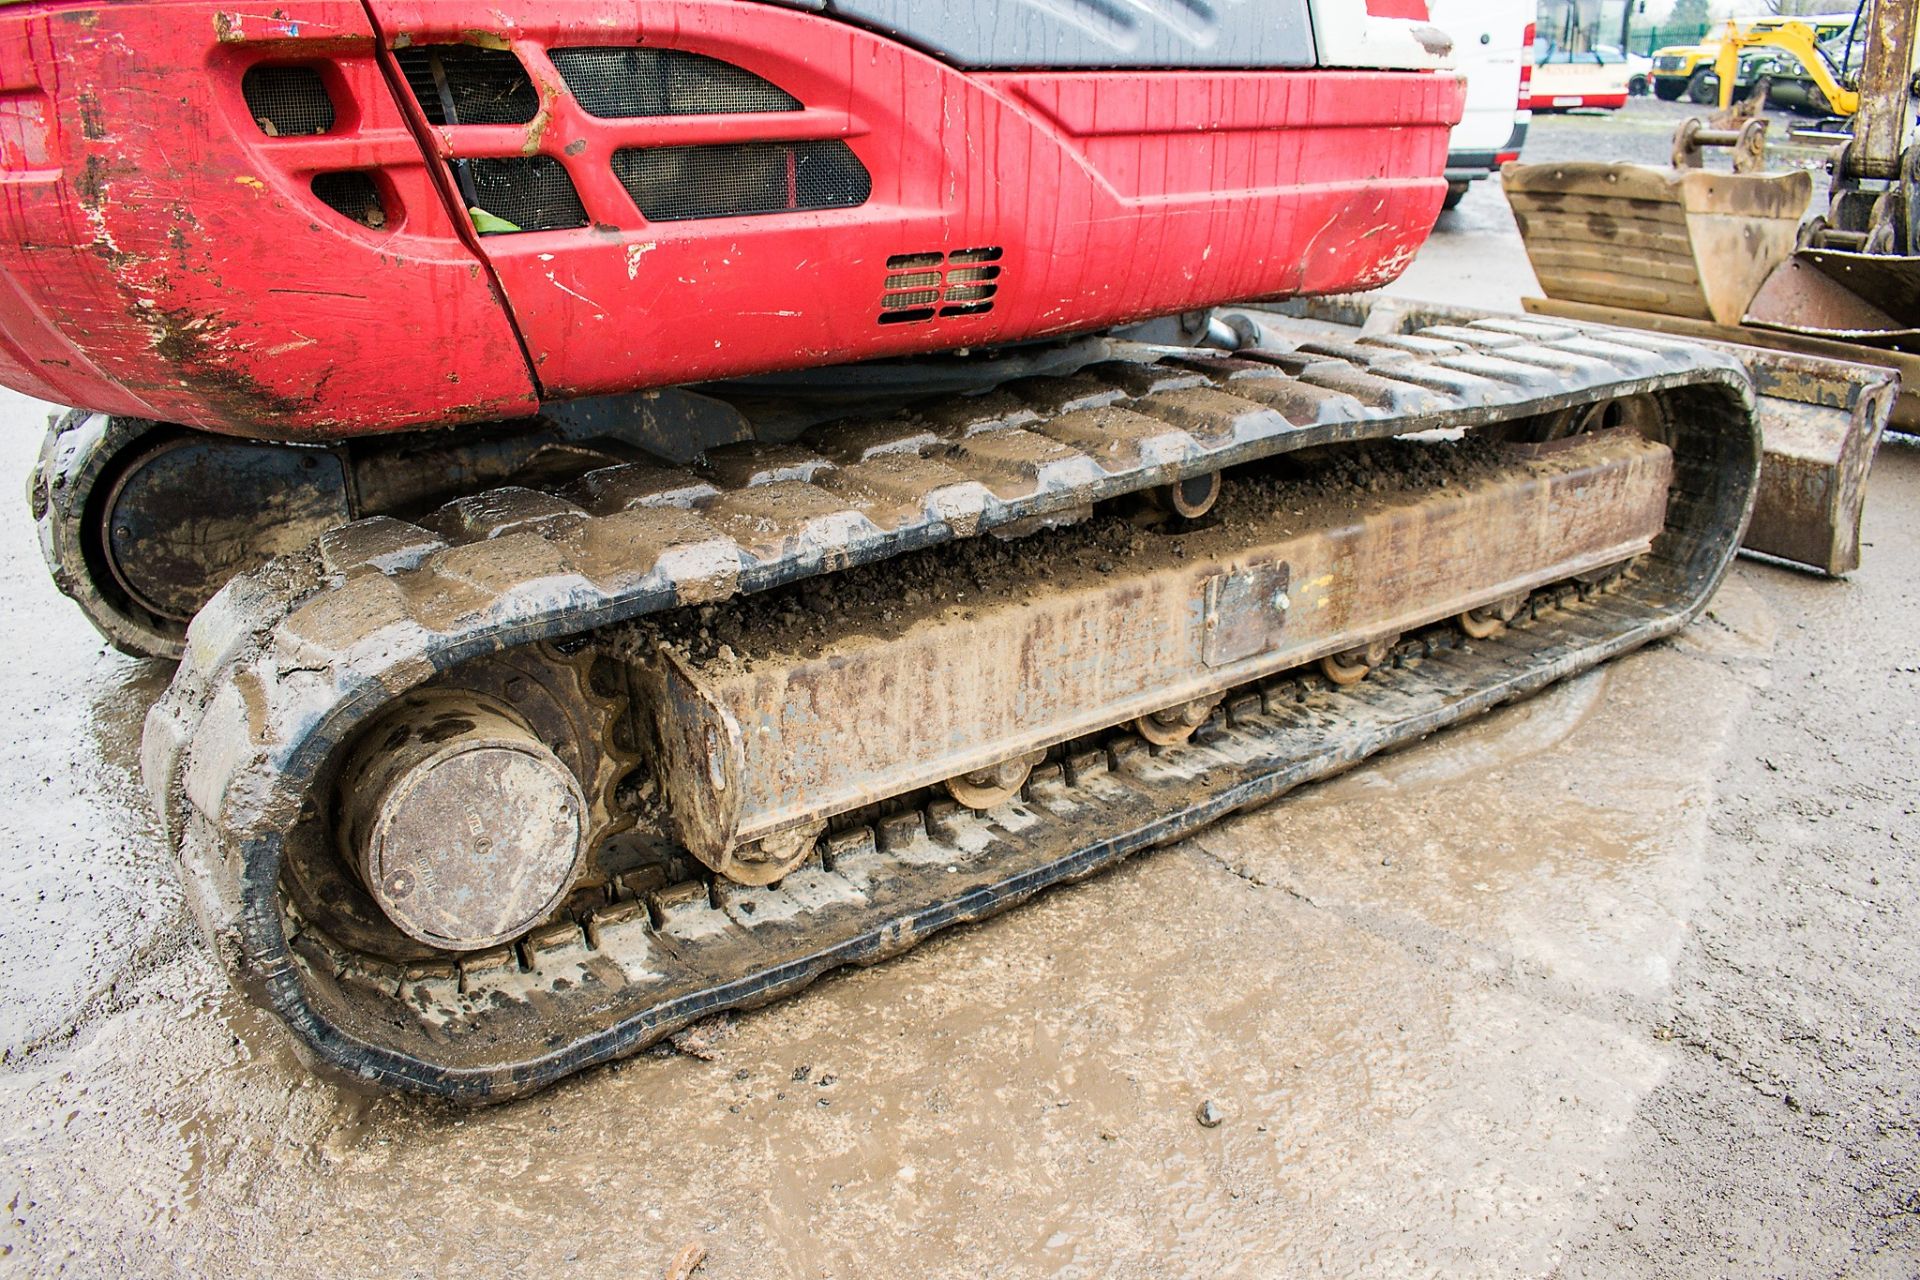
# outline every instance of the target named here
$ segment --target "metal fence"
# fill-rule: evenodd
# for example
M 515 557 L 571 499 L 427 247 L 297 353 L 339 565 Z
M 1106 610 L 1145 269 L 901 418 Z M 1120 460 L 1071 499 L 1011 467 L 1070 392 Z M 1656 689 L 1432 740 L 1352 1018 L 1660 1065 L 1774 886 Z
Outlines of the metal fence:
M 1699 43 L 1711 35 L 1717 36 L 1727 25 L 1723 21 L 1697 24 L 1670 24 L 1632 30 L 1629 42 L 1629 50 L 1635 53 L 1650 54 L 1657 48 L 1672 45 L 1683 45 Z

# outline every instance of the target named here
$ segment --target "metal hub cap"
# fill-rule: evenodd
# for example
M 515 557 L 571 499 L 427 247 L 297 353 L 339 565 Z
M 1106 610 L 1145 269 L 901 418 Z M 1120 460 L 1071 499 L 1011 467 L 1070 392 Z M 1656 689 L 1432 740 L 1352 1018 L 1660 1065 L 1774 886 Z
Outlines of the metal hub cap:
M 505 718 L 483 713 L 453 721 L 451 735 L 419 734 L 396 749 L 364 780 L 371 785 L 349 803 L 361 809 L 358 846 L 361 881 L 393 924 L 415 939 L 447 950 L 475 950 L 514 939 L 549 916 L 572 886 L 586 854 L 587 804 L 573 772 L 550 750 Z

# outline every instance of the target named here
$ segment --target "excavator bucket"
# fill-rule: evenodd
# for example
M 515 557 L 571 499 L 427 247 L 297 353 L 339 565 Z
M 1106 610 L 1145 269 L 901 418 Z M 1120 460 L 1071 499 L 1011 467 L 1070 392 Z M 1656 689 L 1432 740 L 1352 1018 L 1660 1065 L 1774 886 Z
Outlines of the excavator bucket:
M 1918 353 L 1920 340 L 1920 145 L 1909 145 L 1913 115 L 1913 70 L 1920 53 L 1920 0 L 1875 0 L 1864 19 L 1865 59 L 1852 135 L 1834 157 L 1828 211 L 1802 229 L 1793 258 L 1775 271 L 1751 302 L 1745 323 L 1777 332 Z
M 1859 566 L 1860 528 L 1868 473 L 1896 396 L 1898 376 L 1878 367 L 1748 347 L 1727 346 L 1746 366 L 1757 391 L 1756 409 L 1764 450 L 1753 515 L 1742 541 L 1743 549 L 1799 563 L 1838 577 Z
M 1687 121 L 1676 131 L 1673 168 L 1597 163 L 1507 165 L 1502 176 L 1528 255 L 1547 298 L 1526 300 L 1530 314 L 1648 329 L 1721 343 L 1746 366 L 1756 385 L 1765 452 L 1753 517 L 1743 547 L 1837 575 L 1857 567 L 1865 479 L 1881 434 L 1891 420 L 1909 431 L 1920 425 L 1912 355 L 1920 313 L 1920 258 L 1864 250 L 1866 236 L 1825 244 L 1826 219 L 1801 226 L 1812 199 L 1811 177 L 1804 171 L 1764 172 L 1764 120 Z M 1701 169 L 1702 147 L 1732 147 L 1734 172 Z
M 1858 154 L 1858 136 L 1836 160 L 1834 192 L 1828 214 L 1804 222 L 1812 183 L 1806 172 L 1764 173 L 1764 119 L 1749 119 L 1737 130 L 1689 119 L 1675 133 L 1673 169 L 1594 162 L 1505 166 L 1503 179 L 1525 246 L 1546 297 L 1524 300 L 1529 314 L 1657 331 L 1680 336 L 1881 368 L 1897 374 L 1900 386 L 1887 424 L 1907 432 L 1920 431 L 1920 256 L 1886 250 L 1912 244 L 1916 238 L 1904 224 L 1913 218 L 1911 157 L 1891 162 L 1900 179 L 1889 199 L 1882 180 L 1863 184 L 1848 172 Z M 1703 147 L 1732 147 L 1734 172 L 1701 169 Z M 1822 451 L 1835 460 L 1858 454 L 1851 442 Z
M 1753 298 L 1744 319 L 1747 324 L 1779 332 L 1879 347 L 1914 350 L 1920 339 L 1920 256 L 1810 248 L 1799 250 L 1771 274 Z
M 1793 252 L 1797 228 L 1811 201 L 1812 181 L 1805 171 L 1765 174 L 1666 169 L 1640 165 L 1580 162 L 1559 164 L 1508 164 L 1502 179 L 1533 268 L 1549 297 L 1594 305 L 1622 307 L 1731 325 L 1740 321 L 1763 283 Z

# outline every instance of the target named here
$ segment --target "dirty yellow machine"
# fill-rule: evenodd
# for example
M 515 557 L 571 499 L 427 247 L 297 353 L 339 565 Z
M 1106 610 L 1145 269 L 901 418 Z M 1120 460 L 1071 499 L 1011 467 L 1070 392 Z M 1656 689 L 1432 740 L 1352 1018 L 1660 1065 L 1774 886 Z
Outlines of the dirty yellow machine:
M 1866 10 L 1866 57 L 1853 136 L 1835 157 L 1827 212 L 1807 220 L 1814 187 L 1807 172 L 1765 172 L 1762 119 L 1686 122 L 1676 134 L 1672 168 L 1590 162 L 1507 166 L 1503 181 L 1544 297 L 1525 300 L 1532 314 L 1627 326 L 1723 343 L 1769 387 L 1841 376 L 1848 366 L 1883 369 L 1899 379 L 1899 395 L 1872 420 L 1880 395 L 1836 401 L 1826 392 L 1806 391 L 1807 410 L 1763 419 L 1767 434 L 1767 475 L 1747 546 L 1841 573 L 1858 563 L 1858 511 L 1880 426 L 1920 431 L 1920 245 L 1915 198 L 1920 153 L 1905 144 L 1912 111 L 1910 74 L 1916 24 L 1916 0 L 1878 0 Z M 1733 150 L 1732 172 L 1706 169 L 1701 151 L 1716 146 Z
M 1714 63 L 1721 109 L 1729 108 L 1740 88 L 1737 84 L 1742 53 L 1765 48 L 1785 57 L 1800 68 L 1801 75 L 1794 78 L 1809 83 L 1815 101 L 1823 103 L 1828 114 L 1851 118 L 1860 108 L 1860 90 L 1845 80 L 1824 53 L 1816 29 L 1802 21 L 1764 28 L 1744 28 L 1732 21 L 1720 42 Z
M 1652 89 L 1660 100 L 1675 101 L 1684 95 L 1702 106 L 1713 102 L 1715 65 L 1720 43 L 1704 40 L 1697 44 L 1662 46 L 1652 52 Z M 1765 32 L 1798 21 L 1810 26 L 1817 40 L 1826 40 L 1846 33 L 1853 24 L 1853 13 L 1794 17 L 1771 16 L 1734 23 L 1734 30 L 1745 32 Z

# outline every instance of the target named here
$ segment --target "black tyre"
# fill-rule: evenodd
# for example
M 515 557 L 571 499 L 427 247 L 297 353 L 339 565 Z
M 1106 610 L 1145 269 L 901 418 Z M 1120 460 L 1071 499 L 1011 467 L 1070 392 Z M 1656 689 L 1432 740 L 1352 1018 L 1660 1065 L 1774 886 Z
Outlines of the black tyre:
M 1652 83 L 1652 89 L 1655 96 L 1663 101 L 1676 101 L 1687 91 L 1687 82 L 1675 78 L 1655 76 Z
M 1647 77 L 1635 75 L 1628 81 L 1628 94 L 1633 97 L 1643 97 L 1649 94 L 1649 82 Z
M 1695 72 L 1687 83 L 1686 92 L 1689 100 L 1698 105 L 1718 105 L 1720 89 L 1717 75 L 1712 71 L 1703 69 Z
M 1451 210 L 1455 209 L 1467 193 L 1470 187 L 1470 182 L 1463 180 L 1449 180 L 1448 189 L 1443 201 L 1443 210 Z

